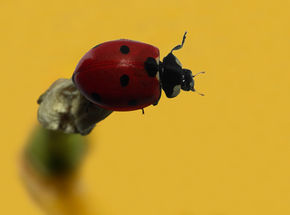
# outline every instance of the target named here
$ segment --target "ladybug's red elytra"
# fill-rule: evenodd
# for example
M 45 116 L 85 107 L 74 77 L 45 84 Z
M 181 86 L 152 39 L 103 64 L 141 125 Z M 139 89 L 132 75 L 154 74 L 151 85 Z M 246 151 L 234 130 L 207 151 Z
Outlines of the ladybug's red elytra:
M 72 79 L 75 85 L 85 97 L 93 103 L 105 109 L 116 111 L 128 111 L 142 109 L 150 105 L 157 105 L 161 95 L 161 89 L 163 89 L 167 97 L 171 98 L 175 97 L 179 94 L 181 89 L 185 91 L 195 91 L 194 86 L 194 82 L 192 73 L 189 69 L 184 69 L 178 59 L 173 55 L 173 51 L 177 50 L 182 48 L 186 37 L 186 32 L 184 33 L 182 43 L 173 48 L 167 56 L 163 58 L 163 62 L 160 61 L 159 49 L 151 45 L 141 42 L 123 39 L 105 42 L 94 47 L 84 55 L 78 64 L 74 72 Z

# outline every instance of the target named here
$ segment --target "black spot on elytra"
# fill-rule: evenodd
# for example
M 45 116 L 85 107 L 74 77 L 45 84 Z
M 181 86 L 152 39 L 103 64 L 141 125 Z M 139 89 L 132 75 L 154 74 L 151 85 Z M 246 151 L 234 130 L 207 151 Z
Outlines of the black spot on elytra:
M 158 71 L 159 67 L 156 61 L 153 57 L 148 57 L 146 61 L 145 60 L 144 65 L 145 69 L 150 77 L 155 77 Z
M 133 99 L 129 101 L 128 104 L 130 106 L 136 106 L 138 103 L 136 99 Z
M 126 54 L 128 54 L 130 51 L 129 47 L 125 45 L 121 46 L 120 49 L 121 53 Z
M 120 83 L 122 87 L 124 87 L 128 85 L 129 84 L 129 80 L 130 80 L 128 75 L 122 75 L 120 78 Z
M 91 96 L 92 97 L 94 101 L 99 102 L 101 101 L 101 96 L 100 95 L 96 93 L 92 93 Z

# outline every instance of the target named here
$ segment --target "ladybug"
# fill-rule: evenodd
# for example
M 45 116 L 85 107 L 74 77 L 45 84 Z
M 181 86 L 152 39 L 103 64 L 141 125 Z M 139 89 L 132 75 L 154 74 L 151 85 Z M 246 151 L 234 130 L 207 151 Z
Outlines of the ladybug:
M 105 42 L 94 47 L 84 55 L 78 64 L 74 72 L 72 79 L 75 85 L 86 98 L 93 103 L 105 109 L 116 111 L 128 111 L 142 109 L 150 105 L 157 105 L 160 98 L 162 88 L 168 98 L 176 97 L 180 92 L 181 89 L 185 91 L 195 91 L 193 77 L 195 77 L 190 70 L 184 69 L 178 59 L 173 55 L 173 51 L 181 49 L 185 41 L 186 35 L 185 31 L 181 45 L 175 46 L 167 56 L 163 58 L 163 62 L 160 61 L 159 49 L 157 47 L 141 42 L 123 39 Z

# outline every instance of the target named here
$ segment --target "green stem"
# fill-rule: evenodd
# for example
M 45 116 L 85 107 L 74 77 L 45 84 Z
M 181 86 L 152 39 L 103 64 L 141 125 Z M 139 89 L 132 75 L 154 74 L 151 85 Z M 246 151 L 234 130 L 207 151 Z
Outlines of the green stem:
M 85 137 L 78 134 L 67 134 L 57 131 L 50 130 L 46 129 L 39 125 L 32 135 L 26 149 L 26 154 L 27 160 L 32 167 L 38 172 L 43 175 L 48 176 L 56 176 L 65 175 L 73 172 L 77 170 L 83 158 L 86 153 L 88 147 L 87 142 Z

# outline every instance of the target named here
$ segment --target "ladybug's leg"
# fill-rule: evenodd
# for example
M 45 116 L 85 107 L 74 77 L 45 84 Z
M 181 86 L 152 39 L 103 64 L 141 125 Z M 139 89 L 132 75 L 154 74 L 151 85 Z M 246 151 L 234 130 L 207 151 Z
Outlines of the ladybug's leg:
M 187 32 L 185 32 L 183 37 L 182 42 L 181 44 L 174 47 L 171 51 L 171 54 L 174 50 L 178 50 L 182 48 L 184 44 L 186 37 Z

